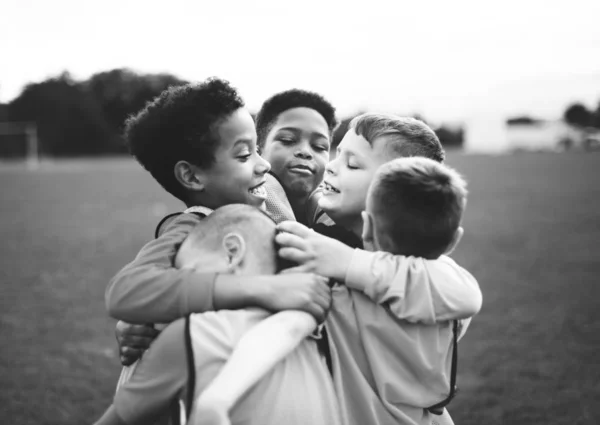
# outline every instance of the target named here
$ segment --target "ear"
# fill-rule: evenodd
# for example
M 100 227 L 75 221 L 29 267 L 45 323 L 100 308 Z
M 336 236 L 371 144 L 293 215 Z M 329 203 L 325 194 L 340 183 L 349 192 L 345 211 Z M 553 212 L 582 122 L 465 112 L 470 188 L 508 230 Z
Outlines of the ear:
M 374 224 L 372 215 L 366 211 L 362 211 L 361 216 L 363 220 L 362 238 L 364 244 L 373 244 L 374 240 Z
M 237 271 L 240 267 L 246 255 L 246 244 L 244 238 L 238 233 L 232 232 L 225 235 L 222 242 L 224 250 L 227 256 L 228 262 L 228 269 L 231 271 Z
M 464 230 L 462 227 L 458 227 L 455 233 L 451 242 L 446 250 L 446 255 L 450 255 L 454 250 L 462 238 L 463 234 L 464 234 Z
M 202 191 L 205 186 L 206 176 L 204 170 L 197 166 L 186 161 L 178 161 L 174 167 L 174 175 L 178 182 L 185 188 L 189 190 Z

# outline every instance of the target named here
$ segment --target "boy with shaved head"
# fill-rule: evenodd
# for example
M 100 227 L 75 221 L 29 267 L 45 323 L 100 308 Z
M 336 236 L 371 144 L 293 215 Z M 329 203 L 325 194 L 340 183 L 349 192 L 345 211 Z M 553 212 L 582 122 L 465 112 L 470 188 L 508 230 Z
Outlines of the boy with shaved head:
M 271 314 L 264 309 L 255 308 L 238 310 L 223 310 L 201 314 L 193 314 L 185 319 L 179 319 L 169 325 L 158 337 L 141 361 L 132 378 L 119 389 L 112 405 L 96 425 L 145 424 L 166 410 L 173 399 L 180 399 L 189 424 L 195 424 L 206 418 L 196 412 L 194 401 L 227 361 L 243 334 Z M 315 341 L 307 338 L 285 360 L 281 362 L 244 396 L 231 412 L 231 422 L 235 424 L 338 425 L 340 421 L 333 385 L 325 365 L 320 359 Z M 275 222 L 263 212 L 251 206 L 236 204 L 219 208 L 197 225 L 181 246 L 175 260 L 177 268 L 197 269 L 240 275 L 268 275 L 277 272 L 277 260 L 275 246 Z

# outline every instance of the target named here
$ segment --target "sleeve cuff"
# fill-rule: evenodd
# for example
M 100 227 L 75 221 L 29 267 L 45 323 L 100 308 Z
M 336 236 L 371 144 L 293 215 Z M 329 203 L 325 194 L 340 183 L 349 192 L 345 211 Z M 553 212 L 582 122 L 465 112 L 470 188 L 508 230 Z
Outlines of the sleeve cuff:
M 192 313 L 200 313 L 208 311 L 214 311 L 214 304 L 213 300 L 215 283 L 217 274 L 215 273 L 200 273 L 194 272 L 192 277 L 189 281 L 188 287 L 186 308 L 184 308 L 184 315 Z
M 372 257 L 376 254 L 374 253 L 359 249 L 354 249 L 351 261 L 347 271 L 346 272 L 345 283 L 347 287 L 364 292 L 372 283 L 375 277 L 371 270 Z

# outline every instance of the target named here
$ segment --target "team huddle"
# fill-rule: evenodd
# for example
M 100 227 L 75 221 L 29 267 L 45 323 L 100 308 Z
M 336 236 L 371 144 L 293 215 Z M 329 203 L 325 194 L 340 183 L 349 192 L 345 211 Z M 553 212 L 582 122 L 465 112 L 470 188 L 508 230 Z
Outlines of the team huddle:
M 319 94 L 296 89 L 278 93 L 267 100 L 253 120 L 238 92 L 226 81 L 214 77 L 202 83 L 169 88 L 126 123 L 126 137 L 131 153 L 165 190 L 186 204 L 184 210 L 161 219 L 153 239 L 111 281 L 106 292 L 107 310 L 116 319 L 123 369 L 114 400 L 97 424 L 310 424 L 319 425 L 452 424 L 447 407 L 456 392 L 457 345 L 482 303 L 481 290 L 471 274 L 448 257 L 462 236 L 461 222 L 467 199 L 466 183 L 457 172 L 443 164 L 445 153 L 435 133 L 420 120 L 395 115 L 367 113 L 354 118 L 330 161 L 330 148 L 337 123 L 334 107 Z

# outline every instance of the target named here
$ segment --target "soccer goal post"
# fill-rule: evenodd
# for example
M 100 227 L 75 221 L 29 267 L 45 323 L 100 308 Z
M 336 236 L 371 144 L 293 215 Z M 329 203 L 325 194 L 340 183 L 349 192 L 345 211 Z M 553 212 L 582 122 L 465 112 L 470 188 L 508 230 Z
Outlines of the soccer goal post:
M 39 141 L 37 133 L 37 126 L 35 122 L 0 122 L 0 136 L 5 136 L 24 135 L 26 142 L 26 152 L 25 154 L 26 162 L 29 168 L 37 168 L 39 164 Z

